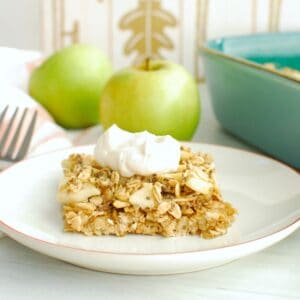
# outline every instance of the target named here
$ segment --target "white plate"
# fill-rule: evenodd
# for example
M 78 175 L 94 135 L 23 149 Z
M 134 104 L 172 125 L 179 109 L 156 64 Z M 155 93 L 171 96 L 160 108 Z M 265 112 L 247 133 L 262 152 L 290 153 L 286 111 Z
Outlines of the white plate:
M 121 238 L 112 236 L 106 237 L 86 237 L 80 234 L 64 233 L 60 207 L 55 198 L 58 181 L 62 175 L 60 163 L 69 153 L 78 152 L 91 153 L 93 146 L 87 146 L 58 151 L 22 162 L 14 166 L 0 174 L 0 189 L 1 193 L 0 210 L 0 229 L 13 239 L 41 253 L 87 268 L 110 272 L 133 274 L 168 274 L 195 271 L 220 265 L 263 249 L 283 239 L 297 229 L 300 225 L 300 176 L 296 172 L 282 164 L 268 158 L 249 152 L 219 146 L 200 144 L 190 144 L 195 151 L 207 151 L 215 157 L 218 181 L 225 199 L 230 200 L 239 212 L 237 220 L 226 235 L 212 240 L 204 240 L 196 236 L 171 238 L 131 235 Z

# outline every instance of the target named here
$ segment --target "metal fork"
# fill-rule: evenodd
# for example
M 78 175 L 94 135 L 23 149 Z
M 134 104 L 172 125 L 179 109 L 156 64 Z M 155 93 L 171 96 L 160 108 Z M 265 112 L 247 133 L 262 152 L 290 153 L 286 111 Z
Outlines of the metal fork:
M 25 108 L 19 122 L 16 118 L 20 109 L 16 107 L 12 116 L 9 121 L 7 126 L 2 136 L 0 136 L 0 170 L 5 168 L 18 161 L 22 160 L 26 155 L 28 151 L 33 134 L 36 121 L 37 117 L 37 111 L 35 111 L 26 130 L 24 132 L 24 137 L 21 141 L 20 135 L 24 122 L 28 114 L 28 108 Z M 0 129 L 3 125 L 5 117 L 8 110 L 9 106 L 6 106 L 1 113 L 0 118 Z M 7 146 L 9 136 L 11 135 L 14 127 L 16 128 L 14 132 L 11 141 Z M 19 146 L 17 144 L 20 139 Z

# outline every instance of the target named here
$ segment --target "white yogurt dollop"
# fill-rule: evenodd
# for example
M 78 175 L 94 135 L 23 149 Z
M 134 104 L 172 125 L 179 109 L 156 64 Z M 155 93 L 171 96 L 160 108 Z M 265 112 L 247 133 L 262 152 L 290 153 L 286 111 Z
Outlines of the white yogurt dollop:
M 143 132 L 133 133 L 128 132 L 121 129 L 115 125 L 113 125 L 100 136 L 95 148 L 95 156 L 96 160 L 101 166 L 108 167 L 119 172 L 122 176 L 127 177 L 135 175 L 150 175 L 155 173 L 159 173 L 176 171 L 179 165 L 180 155 L 180 143 L 170 136 L 157 136 L 146 131 Z

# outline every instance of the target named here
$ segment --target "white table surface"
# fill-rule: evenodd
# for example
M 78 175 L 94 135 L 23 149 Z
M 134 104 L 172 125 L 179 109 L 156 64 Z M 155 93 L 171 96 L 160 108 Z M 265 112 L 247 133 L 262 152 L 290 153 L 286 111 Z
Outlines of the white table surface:
M 130 276 L 109 274 L 82 269 L 35 252 L 19 244 L 7 237 L 0 239 L 0 300 L 37 299 L 45 300 L 62 299 L 124 299 L 240 299 L 280 299 L 284 300 L 293 299 L 300 299 L 300 230 L 276 245 L 261 252 L 223 266 L 199 272 L 179 275 L 163 276 Z M 220 144 L 249 150 L 253 149 L 222 130 L 217 123 L 212 112 L 207 91 L 205 86 L 201 86 L 202 106 L 202 120 L 194 139 L 199 142 Z

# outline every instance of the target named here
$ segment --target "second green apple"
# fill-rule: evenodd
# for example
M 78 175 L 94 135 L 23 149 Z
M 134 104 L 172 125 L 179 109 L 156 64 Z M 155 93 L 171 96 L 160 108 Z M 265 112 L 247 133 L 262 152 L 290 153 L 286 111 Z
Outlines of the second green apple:
M 146 130 L 158 135 L 164 135 L 169 134 L 179 140 L 190 140 L 196 130 L 200 116 L 200 98 L 197 84 L 192 76 L 180 65 L 166 61 L 160 61 L 148 61 L 140 66 L 127 68 L 115 73 L 110 79 L 106 85 L 101 96 L 100 107 L 100 119 L 104 128 L 109 128 L 112 124 L 116 124 L 123 129 L 134 132 Z

